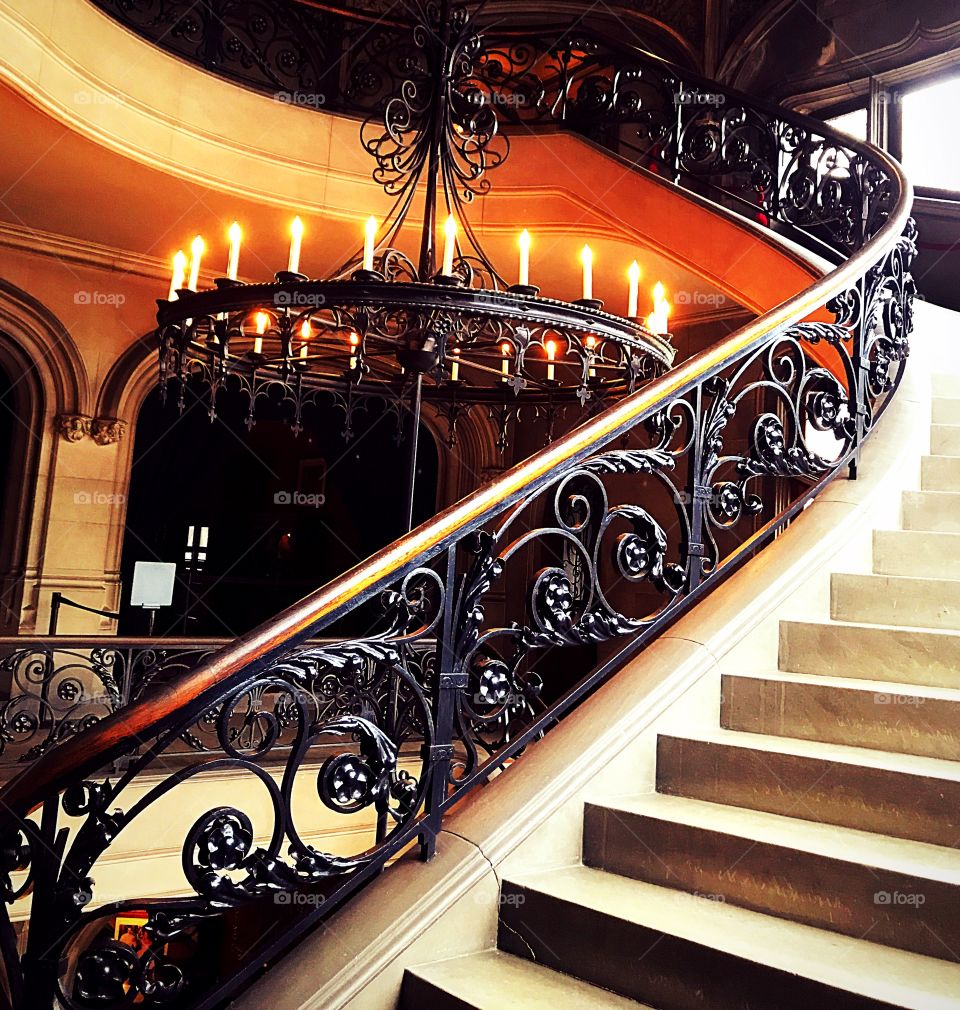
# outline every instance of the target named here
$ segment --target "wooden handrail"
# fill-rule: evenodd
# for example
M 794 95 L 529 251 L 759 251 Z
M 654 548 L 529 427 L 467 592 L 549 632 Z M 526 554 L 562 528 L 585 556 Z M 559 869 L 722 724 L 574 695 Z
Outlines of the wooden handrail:
M 810 118 L 790 115 L 792 119 L 879 164 L 896 188 L 893 208 L 882 228 L 846 261 L 809 287 L 709 348 L 705 349 L 509 470 L 374 555 L 232 643 L 175 682 L 162 687 L 47 754 L 0 791 L 0 825 L 29 812 L 71 782 L 103 766 L 126 747 L 161 730 L 194 711 L 200 712 L 214 699 L 206 697 L 220 691 L 245 672 L 255 672 L 338 617 L 347 608 L 381 591 L 421 562 L 479 526 L 497 512 L 549 480 L 560 465 L 579 462 L 678 395 L 752 351 L 773 332 L 800 321 L 845 290 L 895 246 L 909 219 L 913 189 L 897 163 L 882 151 L 840 135 Z

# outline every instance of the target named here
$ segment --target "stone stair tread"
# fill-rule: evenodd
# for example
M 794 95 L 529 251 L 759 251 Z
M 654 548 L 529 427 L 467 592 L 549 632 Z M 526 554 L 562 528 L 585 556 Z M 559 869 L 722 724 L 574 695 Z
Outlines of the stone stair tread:
M 940 424 L 931 424 L 931 448 L 933 454 L 938 455 L 955 457 L 960 455 L 960 425 Z
M 935 576 L 893 575 L 870 572 L 833 572 L 832 577 L 836 579 L 866 581 L 879 585 L 887 582 L 906 583 L 928 583 L 935 589 L 939 583 L 946 583 L 952 585 L 958 580 L 940 578 Z M 960 507 L 960 494 L 957 493 L 958 507 Z M 929 531 L 915 531 L 904 531 L 926 533 Z M 942 493 L 940 492 L 924 492 L 928 493 Z
M 464 1005 L 481 1010 L 501 1010 L 506 1006 L 527 1010 L 650 1010 L 648 1006 L 528 960 L 500 951 L 492 950 L 409 968 L 407 973 L 453 996 Z M 415 1006 L 410 1003 L 410 1010 L 433 1010 L 425 1004 Z
M 835 617 L 819 617 L 811 620 L 803 617 L 785 617 L 781 623 L 788 624 L 831 624 L 836 627 L 847 628 L 863 628 L 873 631 L 900 631 L 905 630 L 901 624 L 875 624 L 871 621 L 840 621 Z M 917 631 L 923 634 L 945 635 L 955 639 L 960 633 L 956 628 L 910 628 L 911 631 Z M 876 575 L 876 579 L 911 579 L 915 582 L 954 582 L 954 579 L 945 579 L 933 580 L 908 576 Z M 860 575 L 872 575 L 868 572 L 854 573 Z
M 879 529 L 874 532 L 886 537 L 894 536 L 898 539 L 918 541 L 929 538 L 939 545 L 948 550 L 960 550 L 960 532 L 955 532 L 932 530 L 900 529 Z M 958 492 L 924 491 L 925 494 L 953 494 Z
M 831 577 L 830 614 L 838 621 L 851 620 L 857 622 L 887 624 L 896 621 L 898 626 L 906 628 L 943 628 L 960 632 L 960 581 L 925 575 L 832 572 Z M 960 517 L 960 493 L 957 497 L 957 512 Z
M 909 490 L 903 492 L 903 500 L 907 502 L 921 502 L 924 500 L 939 500 L 948 504 L 952 501 L 960 503 L 960 491 L 926 490 Z M 955 426 L 960 433 L 960 425 Z
M 907 681 L 875 680 L 828 675 L 786 672 L 778 670 L 756 671 L 752 670 L 741 672 L 723 671 L 723 677 L 744 678 L 759 680 L 769 680 L 822 686 L 857 692 L 916 697 L 927 699 L 960 702 L 960 689 L 914 684 Z
M 872 573 L 877 575 L 901 577 L 930 578 L 946 581 L 960 581 L 960 532 L 910 529 L 901 530 L 881 529 L 873 532 L 873 556 Z
M 717 729 L 683 733 L 662 733 L 661 737 L 702 742 L 708 744 L 747 748 L 759 751 L 769 751 L 830 762 L 861 766 L 931 778 L 938 778 L 960 783 L 960 763 L 943 759 L 867 748 L 732 730 Z
M 871 631 L 909 631 L 916 634 L 929 635 L 942 635 L 948 638 L 955 638 L 960 637 L 960 631 L 956 628 L 938 628 L 916 627 L 912 625 L 874 623 L 870 621 L 845 621 L 839 620 L 835 617 L 822 617 L 812 620 L 805 620 L 801 617 L 784 618 L 781 623 L 788 624 L 823 624 L 841 628 L 860 628 Z M 906 576 L 884 576 L 877 576 L 878 579 L 903 578 L 910 578 Z M 917 579 L 916 582 L 927 582 L 927 579 Z M 952 580 L 943 578 L 942 582 L 952 582 Z
M 579 866 L 510 876 L 509 885 L 543 893 L 557 900 L 590 908 L 602 914 L 780 971 L 895 1006 L 933 1010 L 960 1006 L 960 966 L 928 956 L 907 952 L 716 901 L 700 901 L 678 910 L 676 891 L 588 867 Z
M 960 491 L 960 458 L 953 456 L 932 454 L 921 457 L 921 490 L 930 491 Z
M 588 805 L 668 821 L 736 837 L 746 841 L 777 846 L 810 854 L 960 886 L 960 851 L 924 842 L 912 841 L 846 827 L 691 798 L 652 793 L 633 797 L 619 797 Z

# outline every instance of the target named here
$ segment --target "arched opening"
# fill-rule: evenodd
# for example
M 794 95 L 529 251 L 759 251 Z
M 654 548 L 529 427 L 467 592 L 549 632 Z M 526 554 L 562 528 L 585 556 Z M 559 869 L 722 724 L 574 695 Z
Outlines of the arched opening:
M 18 469 L 18 456 L 15 440 L 16 428 L 19 422 L 17 406 L 17 392 L 13 380 L 0 360 L 0 503 L 8 504 L 12 480 Z M 4 579 L 0 625 L 5 631 L 12 630 L 15 625 L 15 614 L 17 607 L 14 572 L 16 565 L 10 564 L 17 552 L 16 538 L 17 533 L 14 514 L 4 507 L 0 539 L 0 554 L 4 559 L 3 572 Z
M 19 629 L 25 586 L 24 581 L 33 502 L 36 494 L 35 473 L 37 449 L 41 436 L 37 429 L 39 419 L 43 417 L 42 395 L 19 348 L 0 340 L 0 633 L 16 634 Z
M 178 564 L 173 606 L 157 613 L 156 633 L 231 637 L 245 632 L 393 541 L 405 531 L 409 440 L 396 443 L 398 414 L 378 401 L 352 416 L 353 437 L 344 439 L 344 411 L 325 401 L 305 412 L 302 431 L 296 436 L 288 425 L 282 403 L 270 402 L 258 407 L 257 423 L 247 431 L 245 397 L 221 390 L 215 420 L 208 419 L 206 400 L 188 393 L 183 413 L 153 390 L 139 412 L 132 461 L 122 563 L 121 634 L 141 634 L 148 627 L 147 614 L 129 604 L 135 561 L 160 561 Z M 439 458 L 437 444 L 426 426 L 421 425 L 413 522 L 420 523 L 436 511 Z M 409 417 L 401 410 L 404 435 L 409 433 Z

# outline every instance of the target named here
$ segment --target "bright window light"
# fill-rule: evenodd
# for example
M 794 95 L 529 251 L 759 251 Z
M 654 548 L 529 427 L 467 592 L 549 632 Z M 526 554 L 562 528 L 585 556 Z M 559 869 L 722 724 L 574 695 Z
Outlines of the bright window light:
M 947 190 L 960 191 L 960 134 L 949 125 L 955 122 L 960 108 L 960 77 L 954 77 L 928 86 L 917 88 L 904 93 L 902 99 L 902 152 L 904 168 L 914 185 Z
M 867 108 L 862 108 L 825 120 L 828 125 L 854 139 L 863 141 L 867 140 Z

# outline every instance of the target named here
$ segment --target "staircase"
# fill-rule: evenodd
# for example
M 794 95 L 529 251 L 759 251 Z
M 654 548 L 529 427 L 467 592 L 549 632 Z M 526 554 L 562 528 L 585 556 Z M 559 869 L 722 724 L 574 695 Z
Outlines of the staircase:
M 723 676 L 719 727 L 711 733 L 658 736 L 656 793 L 586 804 L 581 865 L 505 877 L 500 891 L 498 949 L 406 970 L 401 1010 L 501 1010 L 505 1008 L 765 1008 L 960 1007 L 960 720 L 960 376 L 934 378 L 930 455 L 923 458 L 921 491 L 904 493 L 901 530 L 874 532 L 872 574 L 832 574 L 829 622 L 781 621 L 778 671 L 748 670 Z

